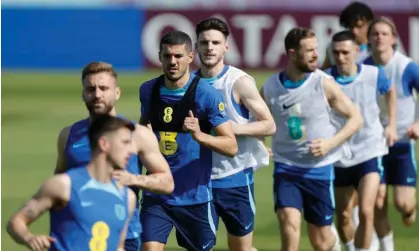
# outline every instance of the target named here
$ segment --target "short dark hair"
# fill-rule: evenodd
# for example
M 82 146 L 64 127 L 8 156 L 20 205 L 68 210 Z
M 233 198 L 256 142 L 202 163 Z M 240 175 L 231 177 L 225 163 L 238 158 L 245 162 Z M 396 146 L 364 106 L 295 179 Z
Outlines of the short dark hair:
M 199 22 L 196 27 L 196 36 L 198 37 L 200 33 L 201 33 L 208 30 L 216 30 L 222 33 L 225 37 L 226 38 L 229 36 L 230 32 L 229 28 L 226 22 L 218 18 L 212 17 L 210 17 Z
M 128 128 L 131 132 L 135 130 L 135 124 L 128 120 L 119 117 L 107 115 L 101 115 L 94 118 L 88 129 L 88 135 L 90 147 L 92 151 L 97 149 L 99 140 L 104 134 L 116 131 L 122 128 Z
M 345 30 L 346 31 L 341 31 L 334 34 L 332 38 L 332 42 L 340 42 L 349 40 L 355 43 L 357 43 L 356 37 L 351 31 Z
M 289 49 L 293 49 L 297 50 L 300 48 L 301 44 L 300 45 L 301 40 L 308 38 L 315 37 L 315 33 L 310 29 L 305 27 L 298 27 L 291 29 L 287 34 L 285 38 L 285 49 L 288 54 Z
M 81 77 L 82 81 L 88 76 L 104 72 L 106 72 L 112 75 L 115 79 L 117 78 L 117 74 L 115 70 L 111 64 L 105 62 L 95 61 L 93 62 L 91 62 L 84 67 L 82 71 L 82 75 Z
M 341 11 L 339 19 L 340 23 L 340 25 L 346 28 L 350 28 L 359 20 L 372 21 L 374 18 L 374 14 L 372 10 L 369 6 L 364 3 L 355 1 L 357 2 L 353 2 L 347 6 Z
M 171 31 L 163 35 L 160 41 L 159 49 L 162 50 L 163 45 L 186 45 L 186 47 L 188 51 L 192 51 L 192 41 L 189 35 L 184 32 L 177 30 L 173 31 Z

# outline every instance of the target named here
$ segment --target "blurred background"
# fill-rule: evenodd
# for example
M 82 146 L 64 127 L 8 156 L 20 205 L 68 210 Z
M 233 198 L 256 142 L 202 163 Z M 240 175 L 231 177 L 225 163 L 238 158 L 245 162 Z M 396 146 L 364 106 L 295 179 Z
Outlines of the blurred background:
M 211 0 L 23 0 L 2 0 L 1 40 L 2 103 L 2 230 L 10 216 L 26 199 L 34 193 L 42 181 L 52 173 L 55 166 L 57 135 L 61 129 L 88 115 L 81 99 L 80 71 L 89 61 L 105 61 L 113 64 L 119 73 L 119 83 L 122 89 L 122 97 L 117 106 L 118 112 L 134 120 L 138 120 L 140 109 L 138 98 L 138 89 L 143 82 L 160 74 L 157 54 L 160 36 L 171 29 L 178 29 L 186 32 L 195 40 L 194 27 L 199 20 L 215 15 L 227 21 L 231 29 L 230 50 L 226 57 L 227 63 L 245 69 L 254 76 L 260 86 L 274 72 L 284 67 L 285 60 L 283 40 L 287 32 L 295 26 L 306 26 L 314 29 L 319 41 L 320 63 L 324 60 L 325 50 L 333 33 L 342 29 L 339 24 L 338 13 L 351 1 L 347 0 Z M 387 16 L 395 22 L 399 33 L 399 49 L 419 63 L 419 0 L 364 0 L 378 15 Z M 280 250 L 279 233 L 273 208 L 272 195 L 272 166 L 257 171 L 255 188 L 257 208 L 256 225 L 254 243 L 259 250 Z M 419 228 L 417 224 L 408 229 L 404 227 L 399 214 L 391 207 L 390 213 L 395 232 L 396 250 L 419 251 Z M 3 230 L 2 233 L 2 251 L 16 251 L 25 249 L 14 244 Z M 48 216 L 33 224 L 32 230 L 37 233 L 48 233 Z M 215 250 L 227 250 L 225 229 L 221 226 Z M 304 230 L 300 250 L 311 250 Z M 168 250 L 177 250 L 176 242 L 172 235 L 168 244 Z

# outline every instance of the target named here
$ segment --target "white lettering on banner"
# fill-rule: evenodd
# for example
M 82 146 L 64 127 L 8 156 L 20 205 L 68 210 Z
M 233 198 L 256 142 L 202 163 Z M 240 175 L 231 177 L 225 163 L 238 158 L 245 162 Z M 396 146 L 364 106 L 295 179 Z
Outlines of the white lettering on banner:
M 229 41 L 229 51 L 226 55 L 226 63 L 234 65 L 244 65 L 247 67 L 261 67 L 263 64 L 269 68 L 275 68 L 285 54 L 283 41 L 288 31 L 292 28 L 298 25 L 296 18 L 291 15 L 283 15 L 276 24 L 272 15 L 248 14 L 238 14 L 231 17 L 229 24 L 233 30 L 239 29 L 243 31 L 243 37 L 234 37 L 238 34 L 230 34 Z M 142 48 L 145 56 L 154 66 L 159 66 L 160 62 L 158 56 L 158 47 L 162 30 L 169 27 L 181 30 L 187 33 L 195 42 L 195 24 L 183 15 L 175 13 L 162 13 L 154 16 L 144 24 L 142 35 Z M 318 39 L 319 45 L 319 62 L 323 62 L 327 46 L 330 44 L 331 35 L 336 32 L 342 30 L 337 16 L 323 15 L 313 15 L 310 24 Z M 415 17 L 409 18 L 409 54 L 417 63 L 419 60 L 419 49 L 416 44 L 419 44 L 419 18 Z M 267 31 L 274 33 L 269 42 L 263 41 L 264 37 L 262 33 Z M 237 44 L 238 38 L 243 44 L 241 52 L 238 48 Z M 219 14 L 212 15 L 225 20 L 225 17 Z M 400 51 L 405 51 L 400 42 L 399 47 Z M 266 44 L 266 48 L 262 47 Z
M 342 30 L 343 30 L 339 23 L 339 18 L 336 16 L 314 16 L 311 21 L 311 26 L 316 35 L 318 42 L 318 48 L 319 52 L 325 52 L 318 55 L 318 62 L 323 62 L 325 59 L 326 51 L 330 44 L 333 34 Z
M 267 66 L 273 68 L 278 65 L 282 55 L 286 53 L 284 44 L 284 40 L 289 30 L 298 25 L 295 20 L 292 16 L 288 15 L 283 15 L 280 20 L 279 20 L 270 43 L 266 51 L 265 56 L 265 62 Z
M 410 44 L 409 53 L 410 57 L 417 63 L 419 63 L 419 17 L 412 17 L 410 18 L 409 19 L 409 46 Z
M 252 67 L 256 67 L 261 64 L 261 60 L 263 53 L 262 49 L 263 45 L 262 37 L 262 30 L 268 28 L 272 27 L 273 22 L 271 17 L 266 15 L 238 15 L 232 17 L 232 22 L 234 26 L 243 29 L 243 42 L 244 60 L 248 66 Z
M 173 13 L 166 13 L 168 14 L 156 15 L 151 19 L 144 25 L 142 34 L 141 38 L 142 42 L 141 43 L 144 55 L 151 63 L 157 66 L 161 65 L 158 55 L 160 40 L 161 33 L 164 28 L 171 27 L 183 31 L 193 38 L 195 33 L 195 27 L 187 18 L 182 15 Z

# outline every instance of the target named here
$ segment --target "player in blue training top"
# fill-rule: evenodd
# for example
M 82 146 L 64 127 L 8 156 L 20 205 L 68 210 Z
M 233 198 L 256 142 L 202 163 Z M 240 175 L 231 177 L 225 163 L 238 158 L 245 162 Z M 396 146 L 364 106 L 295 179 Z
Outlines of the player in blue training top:
M 124 242 L 128 221 L 134 211 L 136 202 L 136 196 L 128 187 L 121 185 L 111 177 L 115 169 L 124 169 L 135 149 L 131 139 L 135 126 L 129 121 L 109 115 L 103 115 L 93 121 L 88 130 L 88 139 L 91 150 L 91 160 L 86 167 L 73 169 L 64 174 L 57 174 L 45 181 L 37 192 L 10 220 L 7 227 L 8 232 L 15 242 L 26 246 L 31 250 L 45 250 L 56 251 L 79 250 L 101 251 L 112 250 L 124 250 Z M 29 226 L 48 210 L 55 213 L 56 217 L 50 224 L 50 235 L 36 235 L 29 230 Z
M 87 134 L 87 129 L 91 120 L 99 115 L 108 114 L 116 117 L 115 103 L 120 97 L 120 89 L 117 83 L 117 74 L 110 64 L 102 62 L 91 62 L 82 70 L 83 99 L 89 112 L 89 117 L 79 121 L 61 131 L 58 138 L 58 155 L 55 173 L 60 173 L 70 169 L 81 167 L 85 167 L 90 160 L 91 154 Z M 136 129 L 134 135 L 133 140 L 137 148 L 136 154 L 132 155 L 126 167 L 127 172 L 137 176 L 129 177 L 126 172 L 117 172 L 117 177 L 125 185 L 129 185 L 134 191 L 137 197 L 137 205 L 128 228 L 127 237 L 125 244 L 126 251 L 138 251 L 141 245 L 140 235 L 141 233 L 141 226 L 139 216 L 139 208 L 138 197 L 140 188 L 169 193 L 173 190 L 173 181 L 168 164 L 160 153 L 157 144 L 154 148 L 146 138 L 156 137 L 144 126 L 136 125 Z M 141 164 L 138 156 L 153 175 L 149 176 L 138 176 L 141 172 Z M 55 216 L 54 211 L 51 215 L 51 221 Z M 141 179 L 148 179 L 145 184 Z M 152 183 L 148 180 L 153 177 Z
M 233 158 L 237 151 L 237 145 L 231 124 L 225 112 L 224 104 L 221 95 L 207 82 L 189 72 L 189 65 L 193 60 L 192 41 L 186 33 L 179 31 L 174 31 L 166 34 L 161 38 L 159 56 L 162 63 L 164 74 L 143 84 L 140 88 L 141 114 L 141 124 L 146 125 L 150 124 L 159 140 L 160 150 L 168 161 L 172 172 L 175 184 L 174 192 L 169 196 L 161 196 L 146 192 L 144 194 L 141 212 L 141 220 L 144 230 L 142 234 L 143 250 L 154 251 L 162 250 L 174 225 L 176 229 L 178 244 L 188 250 L 211 250 L 215 243 L 214 208 L 212 202 L 211 183 L 210 179 L 212 166 L 212 150 Z M 211 129 L 215 132 L 210 135 Z
M 385 18 L 380 18 L 373 21 L 368 31 L 368 35 L 371 46 L 372 56 L 365 60 L 365 64 L 377 65 L 383 68 L 387 75 L 395 86 L 397 94 L 397 132 L 399 138 L 391 148 L 390 146 L 388 155 L 384 156 L 382 161 L 384 169 L 384 174 L 382 178 L 382 184 L 378 193 L 377 208 L 375 215 L 376 229 L 377 234 L 380 240 L 380 246 L 381 250 L 394 250 L 393 234 L 391 228 L 387 215 L 387 199 L 386 186 L 390 185 L 394 187 L 394 197 L 393 201 L 397 210 L 401 213 L 403 221 L 407 226 L 411 226 L 415 222 L 416 214 L 416 195 L 417 167 L 415 155 L 415 142 L 419 137 L 419 121 L 417 115 L 417 102 L 413 90 L 419 91 L 419 66 L 410 58 L 404 55 L 396 49 L 397 31 L 395 25 L 389 20 Z M 379 105 L 382 110 L 381 121 L 385 127 L 390 121 L 387 116 L 386 106 Z

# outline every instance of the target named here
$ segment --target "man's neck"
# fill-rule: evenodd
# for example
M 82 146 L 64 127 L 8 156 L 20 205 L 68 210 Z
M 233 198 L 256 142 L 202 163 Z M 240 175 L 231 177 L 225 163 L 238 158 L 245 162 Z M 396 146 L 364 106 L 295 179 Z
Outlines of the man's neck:
M 364 38 L 359 41 L 358 42 L 360 46 L 368 43 L 368 38 L 366 37 Z
M 102 156 L 96 156 L 92 157 L 92 160 L 87 167 L 87 169 L 90 175 L 96 180 L 102 183 L 110 183 L 112 179 L 112 173 L 114 169 L 112 165 L 106 161 L 106 157 Z
M 114 107 L 109 111 L 108 115 L 112 116 L 116 116 L 117 115 L 115 107 Z M 95 117 L 99 116 L 98 115 L 90 113 L 89 116 L 89 123 L 91 123 L 91 121 L 95 119 Z
M 302 80 L 306 77 L 307 73 L 303 72 L 302 72 L 290 64 L 288 64 L 285 71 L 286 75 L 288 79 L 294 82 L 297 82 Z
M 165 86 L 169 89 L 175 90 L 178 89 L 182 88 L 188 83 L 190 76 L 189 70 L 187 71 L 186 71 L 184 75 L 179 79 L 175 81 L 172 81 L 165 77 Z
M 219 63 L 212 67 L 207 67 L 203 65 L 202 65 L 200 69 L 200 74 L 201 72 L 202 77 L 207 78 L 213 78 L 218 76 L 223 71 L 224 67 L 225 66 L 223 61 L 220 61 Z
M 394 55 L 395 51 L 392 49 L 387 51 L 381 52 L 376 52 L 372 54 L 372 57 L 375 63 L 376 64 L 381 65 L 385 65 L 391 60 Z
M 354 76 L 356 75 L 358 71 L 358 67 L 357 64 L 353 64 L 349 69 L 345 69 L 337 67 L 338 72 L 340 76 Z

